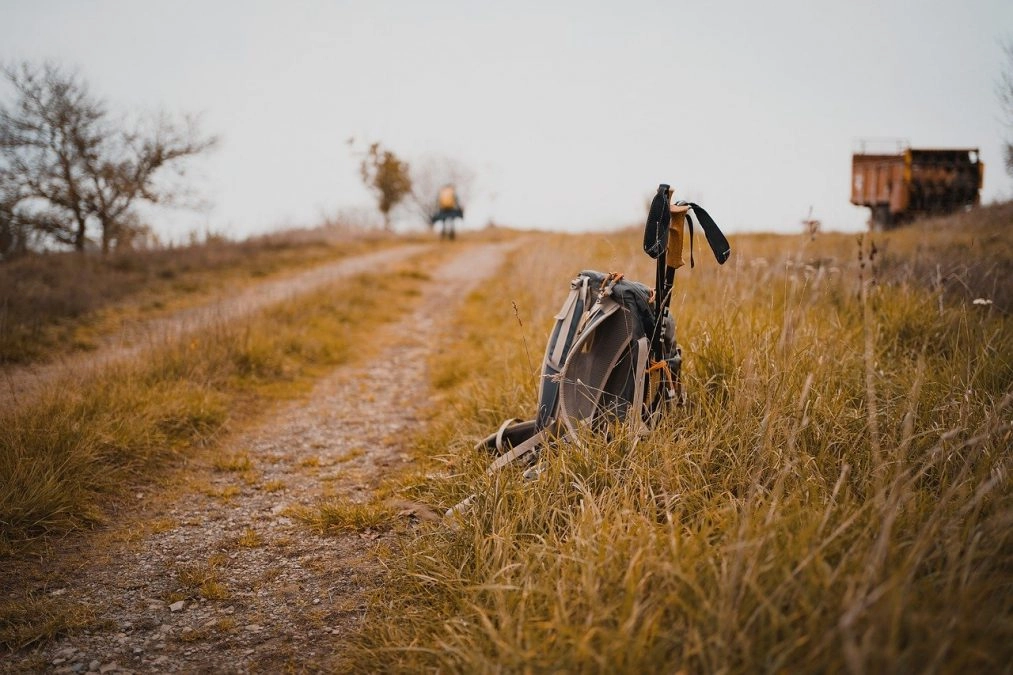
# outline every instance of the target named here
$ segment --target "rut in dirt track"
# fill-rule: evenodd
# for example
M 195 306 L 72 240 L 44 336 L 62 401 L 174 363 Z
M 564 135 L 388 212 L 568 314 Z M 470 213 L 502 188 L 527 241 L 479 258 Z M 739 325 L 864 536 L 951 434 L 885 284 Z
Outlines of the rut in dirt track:
M 421 429 L 429 395 L 427 360 L 446 343 L 447 322 L 467 292 L 498 269 L 512 244 L 470 245 L 431 273 L 416 309 L 376 332 L 374 358 L 339 368 L 318 383 L 308 399 L 281 407 L 254 430 L 233 440 L 224 451 L 245 453 L 253 463 L 256 480 L 201 464 L 187 470 L 210 478 L 205 487 L 167 498 L 152 499 L 139 491 L 132 525 L 121 526 L 141 534 L 120 533 L 73 564 L 76 571 L 57 588 L 40 589 L 92 607 L 109 627 L 58 639 L 26 657 L 45 662 L 47 670 L 115 668 L 137 672 L 274 672 L 288 667 L 298 670 L 337 670 L 349 636 L 367 610 L 367 592 L 385 580 L 372 549 L 393 535 L 380 534 L 319 536 L 285 515 L 291 506 L 312 506 L 329 497 L 367 502 L 384 475 L 410 464 L 408 440 Z M 201 574 L 218 585 L 218 598 L 202 597 L 192 584 Z M 418 507 L 413 515 L 431 516 Z M 218 494 L 237 493 L 225 501 Z

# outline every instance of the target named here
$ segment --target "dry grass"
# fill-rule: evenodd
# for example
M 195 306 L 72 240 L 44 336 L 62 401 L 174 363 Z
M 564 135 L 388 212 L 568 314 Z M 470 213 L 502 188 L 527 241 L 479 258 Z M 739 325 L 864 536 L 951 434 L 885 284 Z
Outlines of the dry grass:
M 207 496 L 218 499 L 224 504 L 231 504 L 234 498 L 238 497 L 242 492 L 241 487 L 234 485 L 225 485 L 220 487 L 216 486 L 209 486 L 203 491 Z
M 263 539 L 256 531 L 248 527 L 240 536 L 236 538 L 235 542 L 238 547 L 245 548 L 257 548 L 263 545 Z
M 365 455 L 365 449 L 358 447 L 353 447 L 343 453 L 335 459 L 335 463 L 343 463 L 351 461 Z
M 1013 313 L 1013 288 L 1009 282 L 1013 275 L 1013 239 L 1008 232 L 1013 219 L 1013 201 L 950 216 L 927 219 L 912 227 L 900 228 L 884 240 L 880 266 L 881 278 L 897 284 L 913 283 L 930 290 L 943 302 L 964 301 L 971 302 L 978 298 L 991 300 L 998 311 Z
M 203 598 L 207 600 L 223 600 L 229 597 L 228 592 L 221 575 L 221 567 L 228 561 L 213 555 L 206 563 L 197 563 L 177 564 L 175 570 L 180 586 L 176 592 L 184 595 L 189 599 Z
M 455 523 L 425 524 L 402 535 L 384 563 L 390 570 L 346 665 L 349 669 L 391 672 L 997 672 L 1013 663 L 1013 494 L 1010 483 L 1013 393 L 1013 325 L 998 299 L 1009 297 L 1013 278 L 995 273 L 1009 263 L 1008 252 L 977 270 L 981 257 L 967 257 L 965 238 L 1008 237 L 1008 206 L 938 224 L 875 236 L 876 257 L 867 239 L 861 268 L 855 236 L 733 238 L 733 260 L 722 270 L 701 253 L 696 271 L 680 271 L 674 305 L 685 355 L 690 407 L 673 413 L 653 435 L 635 446 L 627 439 L 546 453 L 541 479 L 527 483 L 515 471 L 485 478 L 486 458 L 470 447 L 507 416 L 533 414 L 536 362 L 569 278 L 582 267 L 626 271 L 632 278 L 651 279 L 636 232 L 603 238 L 549 238 L 511 260 L 513 284 L 488 285 L 472 296 L 459 318 L 461 339 L 432 364 L 439 393 L 433 425 L 418 443 L 422 467 L 391 489 L 405 498 L 445 508 L 477 489 L 475 508 Z M 935 256 L 973 293 L 942 293 L 903 261 L 920 258 L 926 270 Z M 988 289 L 991 306 L 970 302 Z
M 29 596 L 21 598 L 0 599 L 0 645 L 12 652 L 29 646 L 38 642 L 76 631 L 98 627 L 102 624 L 96 618 L 93 608 L 85 604 L 74 603 L 61 597 L 46 597 Z
M 253 470 L 253 462 L 247 453 L 238 453 L 226 454 L 215 457 L 212 464 L 216 470 L 224 472 L 247 472 Z
M 271 493 L 283 491 L 285 488 L 285 482 L 279 479 L 275 479 L 267 482 L 263 485 L 263 489 L 268 492 Z
M 381 500 L 367 503 L 362 503 L 340 498 L 332 498 L 312 507 L 300 506 L 292 507 L 286 511 L 286 515 L 302 522 L 321 533 L 338 533 L 389 530 L 397 521 L 396 509 Z

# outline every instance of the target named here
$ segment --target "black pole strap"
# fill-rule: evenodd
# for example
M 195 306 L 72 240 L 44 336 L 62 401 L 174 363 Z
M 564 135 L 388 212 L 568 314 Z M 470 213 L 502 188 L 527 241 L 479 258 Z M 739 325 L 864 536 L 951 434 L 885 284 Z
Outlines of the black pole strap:
M 690 261 L 690 265 L 691 269 L 695 267 L 694 252 L 694 223 L 691 216 L 687 211 L 686 217 L 689 233 Z
M 672 218 L 670 201 L 671 197 L 670 185 L 660 184 L 650 206 L 645 230 L 643 247 L 645 252 L 653 259 L 657 260 L 654 307 L 656 323 L 651 340 L 651 347 L 656 359 L 660 360 L 663 356 L 663 347 L 660 336 L 664 312 L 670 305 L 674 282 L 675 270 L 667 265 L 667 252 Z M 729 242 L 709 213 L 697 204 L 679 200 L 675 205 L 688 206 L 695 214 L 718 264 L 723 264 L 728 260 L 731 250 Z M 685 217 L 689 229 L 690 267 L 695 267 L 694 244 L 694 219 L 687 210 Z
M 711 216 L 701 207 L 693 202 L 688 204 L 696 214 L 711 249 L 718 263 L 723 265 L 728 259 L 731 252 L 730 245 L 727 239 Z M 692 224 L 690 228 L 692 242 Z

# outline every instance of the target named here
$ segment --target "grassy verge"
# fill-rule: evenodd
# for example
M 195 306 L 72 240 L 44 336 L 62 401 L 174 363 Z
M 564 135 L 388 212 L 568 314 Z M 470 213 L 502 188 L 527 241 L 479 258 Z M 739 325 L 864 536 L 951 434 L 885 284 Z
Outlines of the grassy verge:
M 938 264 L 974 265 L 964 249 L 965 230 L 931 227 L 875 236 L 880 255 L 850 236 L 735 238 L 733 260 L 721 270 L 701 253 L 696 271 L 680 271 L 675 305 L 691 403 L 635 448 L 626 440 L 549 453 L 541 480 L 529 484 L 509 470 L 492 481 L 483 475 L 488 459 L 470 448 L 506 416 L 533 414 L 535 374 L 550 324 L 571 276 L 582 267 L 625 270 L 632 278 L 653 278 L 637 255 L 639 235 L 550 239 L 517 255 L 510 265 L 516 284 L 489 285 L 472 295 L 459 318 L 461 339 L 434 362 L 435 419 L 418 446 L 421 468 L 388 488 L 389 494 L 442 509 L 477 490 L 476 507 L 453 527 L 439 522 L 401 531 L 385 560 L 391 581 L 379 591 L 347 663 L 351 670 L 466 672 L 517 672 L 998 671 L 1013 660 L 1013 492 L 1010 488 L 1013 392 L 1013 326 L 1007 312 L 946 290 L 926 274 Z M 975 281 L 952 266 L 953 281 L 988 299 L 1009 297 L 1010 277 L 995 275 L 1008 261 L 1001 257 Z M 983 241 L 1010 224 L 961 219 Z
M 60 355 L 93 348 L 100 337 L 118 329 L 123 322 L 154 318 L 198 303 L 228 288 L 235 288 L 294 269 L 307 267 L 403 241 L 378 234 L 320 229 L 266 235 L 239 242 L 214 239 L 204 243 L 175 248 L 114 254 L 106 258 L 71 253 L 32 256 L 0 265 L 0 365 L 42 361 Z
M 85 382 L 61 382 L 28 404 L 0 413 L 0 554 L 12 554 L 40 537 L 80 529 L 103 518 L 104 506 L 131 485 L 157 478 L 159 467 L 199 446 L 215 443 L 217 437 L 276 398 L 291 397 L 307 390 L 316 376 L 368 349 L 370 330 L 409 307 L 426 278 L 425 270 L 439 250 L 406 265 L 394 273 L 362 275 L 290 301 L 234 323 L 212 327 L 145 356 L 143 361 L 117 366 Z

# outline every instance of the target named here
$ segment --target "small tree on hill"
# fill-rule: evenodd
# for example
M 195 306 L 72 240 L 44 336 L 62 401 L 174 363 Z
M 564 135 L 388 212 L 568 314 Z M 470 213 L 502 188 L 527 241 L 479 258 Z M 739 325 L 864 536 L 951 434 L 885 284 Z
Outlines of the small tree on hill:
M 360 174 L 364 183 L 376 196 L 378 207 L 383 217 L 385 230 L 391 230 L 390 211 L 411 193 L 412 185 L 408 164 L 400 159 L 390 150 L 383 149 L 379 143 L 372 143 L 360 163 Z
M 127 128 L 112 121 L 103 101 L 92 95 L 86 83 L 77 76 L 49 63 L 40 67 L 27 63 L 3 69 L 3 75 L 13 89 L 14 99 L 11 105 L 0 103 L 0 178 L 5 201 L 0 228 L 18 232 L 27 227 L 39 238 L 73 246 L 78 251 L 84 250 L 92 230 L 97 230 L 103 252 L 129 236 L 129 229 L 137 222 L 134 206 L 140 202 L 163 203 L 173 200 L 179 190 L 156 181 L 170 167 L 181 173 L 181 161 L 213 147 L 215 139 L 201 136 L 193 120 L 187 118 L 181 126 L 163 117 L 152 124 Z

